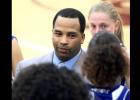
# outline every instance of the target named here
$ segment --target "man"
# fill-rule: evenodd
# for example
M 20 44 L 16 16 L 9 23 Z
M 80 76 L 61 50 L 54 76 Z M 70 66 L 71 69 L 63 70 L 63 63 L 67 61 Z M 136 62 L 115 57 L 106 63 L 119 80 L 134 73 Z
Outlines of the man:
M 84 32 L 85 28 L 85 18 L 83 14 L 79 11 L 75 9 L 71 8 L 67 8 L 60 10 L 55 16 L 53 22 L 53 31 L 52 29 L 53 34 L 52 38 L 54 49 L 54 51 L 47 55 L 42 56 L 40 57 L 34 58 L 30 60 L 22 61 L 18 64 L 16 71 L 16 75 L 24 68 L 32 64 L 37 64 L 47 62 L 52 63 L 56 65 L 58 65 L 58 67 L 65 66 L 69 69 L 72 70 L 76 71 L 77 73 L 81 74 L 81 68 L 80 68 L 83 61 L 84 55 L 85 57 L 85 53 L 81 48 L 81 44 L 84 42 L 85 36 Z

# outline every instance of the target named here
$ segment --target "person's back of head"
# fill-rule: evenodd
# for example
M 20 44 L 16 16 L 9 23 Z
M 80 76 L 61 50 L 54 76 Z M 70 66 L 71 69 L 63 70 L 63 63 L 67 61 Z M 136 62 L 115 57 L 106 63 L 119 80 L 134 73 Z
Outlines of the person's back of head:
M 55 16 L 53 20 L 53 28 L 54 28 L 55 23 L 58 16 L 70 18 L 78 18 L 80 26 L 80 32 L 83 33 L 84 33 L 85 28 L 86 24 L 86 21 L 84 15 L 79 11 L 73 8 L 65 8 L 61 10 L 55 15 Z
M 78 75 L 74 72 L 66 69 L 67 68 L 62 68 L 58 69 L 55 65 L 49 63 L 45 63 L 43 64 L 35 65 L 31 65 L 31 66 L 26 68 L 21 71 L 14 81 L 12 87 L 12 100 L 89 100 L 88 91 L 85 85 Z
M 96 34 L 95 35 L 91 40 L 88 47 L 87 55 L 83 64 L 82 69 L 83 73 L 87 78 L 90 82 L 92 84 L 88 84 L 90 92 L 93 98 L 93 100 L 121 100 L 125 98 L 130 98 L 130 92 L 128 88 L 127 87 L 120 84 L 121 78 L 125 76 L 128 72 L 128 70 L 127 70 L 129 65 L 128 58 L 124 55 L 124 51 L 122 48 L 122 46 L 120 40 L 112 33 L 105 31 L 103 31 Z M 124 99 L 127 100 L 129 99 Z
M 94 35 L 94 36 L 91 40 L 88 47 L 89 48 L 96 45 L 102 45 L 107 44 L 107 45 L 111 43 L 114 43 L 119 46 L 123 46 L 123 45 L 119 39 L 116 35 L 113 35 L 115 34 L 107 31 L 99 31 L 98 33 Z
M 83 66 L 82 65 L 84 75 L 86 75 L 89 80 L 95 85 L 101 87 L 107 87 L 114 88 L 115 85 L 118 79 L 123 77 L 126 75 L 128 66 L 128 60 L 124 54 L 120 40 L 112 33 L 106 32 L 100 32 L 96 34 L 91 40 L 88 47 L 87 56 L 85 59 Z

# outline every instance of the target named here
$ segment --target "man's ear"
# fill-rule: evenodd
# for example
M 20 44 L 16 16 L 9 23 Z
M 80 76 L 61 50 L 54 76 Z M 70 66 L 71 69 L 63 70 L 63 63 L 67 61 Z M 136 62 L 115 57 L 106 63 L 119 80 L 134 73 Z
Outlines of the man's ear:
M 85 39 L 85 34 L 83 32 L 82 36 L 81 43 L 82 45 Z

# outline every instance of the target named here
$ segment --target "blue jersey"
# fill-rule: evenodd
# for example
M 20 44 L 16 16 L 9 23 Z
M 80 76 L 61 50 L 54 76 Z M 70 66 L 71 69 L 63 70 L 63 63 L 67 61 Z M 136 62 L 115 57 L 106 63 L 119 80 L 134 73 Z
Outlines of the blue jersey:
M 90 88 L 90 92 L 92 96 L 93 100 L 130 100 L 130 91 L 127 86 L 119 85 L 120 86 L 117 86 L 113 89 L 103 89 L 99 88 L 101 89 L 93 87 Z

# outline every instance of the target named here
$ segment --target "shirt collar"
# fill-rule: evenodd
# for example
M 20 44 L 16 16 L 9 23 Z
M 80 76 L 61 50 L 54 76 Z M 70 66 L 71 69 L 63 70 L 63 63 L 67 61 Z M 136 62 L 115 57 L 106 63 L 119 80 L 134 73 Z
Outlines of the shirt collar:
M 72 68 L 79 58 L 81 54 L 82 51 L 80 50 L 77 55 L 76 55 L 71 59 L 67 61 L 63 62 L 65 66 L 69 69 L 73 69 Z M 57 65 L 61 62 L 62 62 L 56 55 L 54 51 L 53 64 Z

